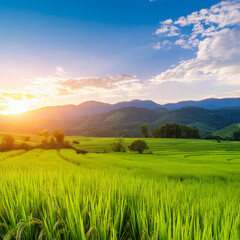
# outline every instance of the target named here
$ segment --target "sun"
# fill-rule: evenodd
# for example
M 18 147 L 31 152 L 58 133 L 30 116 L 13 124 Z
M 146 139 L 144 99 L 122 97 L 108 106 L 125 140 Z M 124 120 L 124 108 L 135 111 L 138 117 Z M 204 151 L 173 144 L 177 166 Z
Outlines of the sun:
M 29 107 L 29 101 L 25 101 L 23 100 L 21 101 L 9 101 L 7 105 L 9 105 L 5 108 L 7 109 L 1 114 L 7 115 L 16 114 L 20 114 L 25 112 L 29 110 L 30 110 Z

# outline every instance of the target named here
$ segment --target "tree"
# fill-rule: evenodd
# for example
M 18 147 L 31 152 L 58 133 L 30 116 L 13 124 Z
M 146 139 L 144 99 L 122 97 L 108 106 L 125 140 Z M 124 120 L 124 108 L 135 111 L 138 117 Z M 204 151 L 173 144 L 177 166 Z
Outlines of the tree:
M 13 150 L 14 148 L 15 140 L 13 136 L 9 134 L 4 134 L 6 135 L 3 135 L 2 143 L 2 147 L 4 151 L 6 151 Z
M 124 144 L 124 141 L 122 137 L 119 137 L 116 141 L 112 143 L 112 148 L 114 152 L 126 152 L 126 148 Z
M 146 142 L 147 141 L 142 140 L 137 140 L 135 141 L 129 146 L 128 147 L 130 151 L 138 151 L 140 155 L 141 154 L 142 154 L 144 150 L 150 149 L 149 148 Z
M 160 128 L 154 128 L 152 131 L 152 136 L 155 138 L 161 138 L 161 133 Z
M 148 134 L 149 130 L 149 126 L 146 124 L 144 124 L 140 126 L 140 130 L 143 137 L 148 138 L 149 136 L 149 132 Z
M 239 130 L 233 133 L 233 140 L 236 141 L 240 141 L 240 130 Z
M 162 125 L 158 128 L 156 128 L 152 130 L 152 136 L 156 138 L 182 138 L 197 139 L 201 138 L 199 131 L 197 128 L 191 128 L 188 126 L 187 126 L 180 124 L 174 124 L 176 123 L 169 124 L 167 123 Z
M 61 129 L 55 129 L 53 132 L 53 137 L 56 139 L 57 143 L 62 144 L 64 141 L 65 136 L 65 132 Z
M 23 136 L 22 139 L 24 141 L 30 141 L 31 137 L 30 139 L 30 136 Z
M 43 130 L 37 134 L 44 137 L 46 142 L 47 142 L 48 138 L 50 134 L 50 131 L 46 129 L 44 130 Z

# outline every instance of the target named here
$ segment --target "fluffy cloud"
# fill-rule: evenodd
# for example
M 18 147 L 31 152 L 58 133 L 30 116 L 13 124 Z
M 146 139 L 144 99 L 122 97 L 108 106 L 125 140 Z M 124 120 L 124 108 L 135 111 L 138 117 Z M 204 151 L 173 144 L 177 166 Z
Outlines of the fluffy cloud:
M 153 46 L 154 49 L 158 50 L 165 47 L 166 49 L 166 46 L 168 50 L 169 49 L 171 48 L 170 44 L 171 45 L 170 41 L 166 40 L 162 41 L 164 42 L 158 42 L 155 44 Z
M 118 76 L 100 77 L 90 77 L 74 79 L 70 79 L 59 81 L 58 84 L 65 87 L 71 89 L 69 90 L 89 89 L 89 88 L 94 89 L 117 90 L 115 89 L 124 85 L 132 85 L 130 84 L 140 81 L 135 77 L 137 76 L 121 75 L 116 75 Z
M 163 24 L 158 30 L 157 28 L 156 34 L 159 35 L 165 34 L 167 37 L 178 36 L 179 34 L 179 28 L 175 26 L 167 24 Z
M 216 34 L 220 31 L 225 28 L 230 28 L 238 26 L 240 23 L 240 0 L 235 0 L 231 1 L 223 1 L 215 5 L 208 9 L 203 9 L 199 11 L 194 12 L 187 16 L 183 16 L 176 20 L 168 19 L 160 23 L 160 27 L 156 31 L 156 35 L 163 37 L 180 37 L 174 40 L 175 44 L 180 46 L 186 49 L 192 49 L 199 46 L 198 45 L 199 42 L 207 37 L 212 36 Z
M 215 5 L 208 9 L 202 9 L 201 11 L 192 13 L 186 17 L 181 17 L 175 22 L 167 20 L 161 23 L 164 25 L 178 25 L 179 28 L 191 25 L 193 30 L 188 34 L 181 34 L 180 38 L 174 40 L 174 44 L 186 49 L 193 49 L 197 48 L 196 57 L 191 59 L 182 61 L 175 67 L 167 70 L 152 78 L 151 81 L 155 83 L 172 82 L 176 81 L 178 82 L 191 83 L 197 81 L 202 81 L 209 80 L 214 81 L 219 85 L 240 85 L 240 33 L 239 29 L 240 21 L 240 0 L 234 1 L 225 1 Z
M 134 96 L 138 91 L 142 89 L 142 84 L 136 76 L 122 75 L 102 77 L 85 77 L 73 78 L 66 73 L 61 67 L 57 67 L 55 74 L 44 77 L 38 77 L 30 81 L 29 81 L 28 85 L 23 88 L 19 89 L 9 89 L 0 91 L 0 113 L 17 113 L 25 111 L 29 109 L 33 103 L 41 101 L 45 99 L 61 98 L 77 96 L 82 96 L 94 93 L 104 97 L 109 96 L 117 96 L 117 94 L 122 94 L 124 93 L 130 96 Z
M 180 62 L 175 68 L 166 71 L 158 75 L 152 79 L 152 82 L 157 82 L 159 83 L 171 81 L 186 82 L 188 83 L 196 81 L 209 80 L 217 80 L 219 84 L 240 85 L 240 71 L 239 67 L 240 65 L 240 31 L 234 28 L 235 29 L 225 29 L 221 31 L 217 34 L 212 37 L 207 38 L 200 42 L 196 58 L 191 59 Z

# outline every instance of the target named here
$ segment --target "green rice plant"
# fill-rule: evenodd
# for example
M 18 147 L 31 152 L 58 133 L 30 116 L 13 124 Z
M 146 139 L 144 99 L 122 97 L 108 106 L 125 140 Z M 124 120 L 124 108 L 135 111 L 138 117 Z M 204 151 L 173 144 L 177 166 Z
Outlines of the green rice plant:
M 230 239 L 234 240 L 240 238 L 240 183 L 240 154 L 235 143 L 222 143 L 220 149 L 218 144 L 200 140 L 148 139 L 148 144 L 153 154 L 115 153 L 117 152 L 77 154 L 74 150 L 68 149 L 58 151 L 50 150 L 35 149 L 27 152 L 19 151 L 0 153 L 0 239 L 115 239 L 168 239 L 172 240 L 219 239 Z M 92 139 L 88 141 L 94 143 L 97 150 L 101 139 Z M 109 140 L 102 139 L 103 150 Z

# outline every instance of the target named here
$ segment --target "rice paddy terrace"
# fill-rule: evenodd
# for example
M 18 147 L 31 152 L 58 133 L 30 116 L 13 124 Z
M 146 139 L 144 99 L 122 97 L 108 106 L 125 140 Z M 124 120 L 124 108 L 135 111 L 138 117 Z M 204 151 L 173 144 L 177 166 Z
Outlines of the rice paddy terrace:
M 88 150 L 87 155 L 78 154 L 73 150 L 47 150 L 37 149 L 30 151 L 15 151 L 0 153 L 0 239 L 172 239 L 176 240 L 183 239 L 240 239 L 240 143 L 234 142 L 224 142 L 218 143 L 213 141 L 197 140 L 163 139 L 147 139 L 150 149 L 143 154 L 131 153 L 115 153 L 111 151 L 112 138 L 99 138 L 69 137 L 70 140 L 80 141 L 79 148 Z M 134 139 L 125 139 L 126 146 Z

